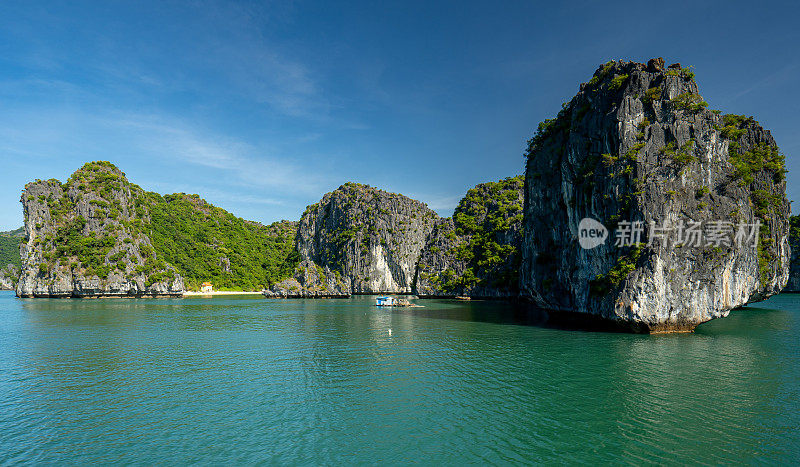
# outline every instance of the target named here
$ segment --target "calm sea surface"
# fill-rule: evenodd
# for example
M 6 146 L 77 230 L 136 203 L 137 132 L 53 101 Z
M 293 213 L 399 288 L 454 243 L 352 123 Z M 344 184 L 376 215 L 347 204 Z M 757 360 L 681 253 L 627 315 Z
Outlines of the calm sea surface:
M 376 310 L 369 297 L 346 300 L 266 300 L 259 298 L 132 300 L 18 300 L 9 292 L 0 292 L 0 464 L 29 463 L 87 464 L 92 463 L 172 464 L 273 463 L 401 464 L 518 463 L 543 462 L 798 463 L 800 451 L 800 295 L 783 295 L 699 327 L 695 334 L 654 336 L 559 330 L 535 325 L 536 319 L 506 304 L 486 302 L 419 301 L 427 307 L 402 311 Z

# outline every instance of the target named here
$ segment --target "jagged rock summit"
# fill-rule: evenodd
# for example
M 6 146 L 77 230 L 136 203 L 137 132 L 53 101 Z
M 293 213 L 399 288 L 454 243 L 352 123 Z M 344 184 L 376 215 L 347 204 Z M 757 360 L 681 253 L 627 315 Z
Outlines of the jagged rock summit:
M 384 293 L 411 293 L 418 260 L 427 238 L 439 216 L 420 201 L 365 185 L 349 182 L 324 196 L 320 202 L 308 207 L 300 220 L 296 241 L 296 245 L 301 261 L 292 279 L 274 284 L 264 295 L 271 296 L 339 296 L 353 294 Z
M 136 202 L 142 192 L 141 188 L 128 182 L 124 173 L 108 162 L 92 162 L 86 164 L 63 184 L 57 180 L 37 181 L 27 184 L 21 198 L 25 220 L 25 239 L 20 248 L 22 271 L 15 291 L 19 297 L 86 297 L 109 296 L 172 296 L 183 294 L 183 280 L 173 267 L 158 258 L 143 228 L 148 222 L 146 210 Z
M 643 332 L 689 331 L 702 322 L 729 314 L 729 310 L 776 294 L 786 285 L 789 275 L 789 204 L 786 198 L 784 159 L 770 133 L 751 118 L 712 111 L 699 94 L 693 72 L 676 64 L 665 68 L 662 58 L 643 63 L 612 61 L 599 67 L 590 81 L 581 85 L 578 94 L 564 106 L 556 118 L 541 123 L 527 150 L 523 253 L 520 284 L 523 295 L 541 307 L 574 316 L 590 316 Z M 594 249 L 581 248 L 579 224 L 586 217 L 603 223 L 611 232 L 607 241 Z M 616 248 L 614 240 L 640 223 L 662 227 L 661 234 L 634 239 L 631 246 Z M 758 247 L 734 242 L 738 226 L 760 224 Z M 709 242 L 716 222 L 724 222 L 728 242 Z M 696 222 L 701 222 L 702 242 L 686 235 L 690 224 L 696 234 Z

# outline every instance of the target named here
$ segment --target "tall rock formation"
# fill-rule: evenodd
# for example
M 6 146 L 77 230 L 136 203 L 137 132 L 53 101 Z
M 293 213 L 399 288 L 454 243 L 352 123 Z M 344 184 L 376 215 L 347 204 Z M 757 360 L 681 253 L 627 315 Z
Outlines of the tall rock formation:
M 25 239 L 20 248 L 22 271 L 15 291 L 19 297 L 82 297 L 105 296 L 156 296 L 179 295 L 183 293 L 183 280 L 172 267 L 157 257 L 149 238 L 143 232 L 148 221 L 146 210 L 137 201 L 142 193 L 141 188 L 128 182 L 123 172 L 107 162 L 92 162 L 85 165 L 62 184 L 58 180 L 38 181 L 26 185 L 22 198 L 25 220 Z
M 693 72 L 676 64 L 666 68 L 660 58 L 646 64 L 613 61 L 601 66 L 555 119 L 542 122 L 527 151 L 523 253 L 520 284 L 523 294 L 542 308 L 607 320 L 641 332 L 687 331 L 708 320 L 728 315 L 729 310 L 780 292 L 789 278 L 789 204 L 785 196 L 785 164 L 772 136 L 753 119 L 711 111 L 698 93 Z M 583 249 L 578 236 L 602 235 L 602 228 L 578 230 L 584 217 L 603 223 L 610 231 L 608 240 L 593 249 Z M 636 238 L 640 223 L 664 228 Z M 741 242 L 735 242 L 740 225 L 761 223 L 760 230 L 742 226 Z M 745 237 L 754 232 L 760 233 L 758 249 Z M 615 248 L 615 238 L 635 246 Z
M 453 218 L 441 219 L 434 228 L 419 261 L 415 290 L 419 296 L 436 297 L 468 296 L 475 298 L 501 298 L 516 297 L 518 293 L 520 254 L 522 240 L 523 196 L 524 181 L 522 175 L 500 181 L 481 184 L 470 190 L 457 206 Z
M 790 277 L 787 285 L 784 291 L 789 292 L 800 292 L 800 216 L 795 216 L 790 219 L 790 243 L 792 252 L 791 256 Z
M 410 293 L 418 260 L 426 240 L 439 216 L 423 203 L 395 193 L 391 193 L 362 184 L 346 183 L 323 197 L 320 202 L 308 207 L 300 220 L 296 243 L 301 262 L 292 279 L 274 284 L 266 296 L 337 296 L 364 293 Z

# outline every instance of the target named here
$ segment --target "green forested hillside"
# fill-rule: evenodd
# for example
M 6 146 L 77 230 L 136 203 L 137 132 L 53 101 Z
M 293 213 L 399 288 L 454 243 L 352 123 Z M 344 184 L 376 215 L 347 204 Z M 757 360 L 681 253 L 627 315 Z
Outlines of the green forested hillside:
M 47 219 L 29 216 L 25 221 L 46 232 L 38 237 L 32 247 L 41 248 L 43 261 L 38 265 L 40 272 L 55 271 L 58 275 L 69 269 L 74 274 L 87 277 L 96 276 L 104 280 L 112 273 L 123 273 L 128 277 L 144 275 L 148 287 L 153 283 L 172 280 L 175 271 L 182 276 L 187 289 L 196 291 L 203 282 L 211 282 L 216 289 L 243 290 L 259 290 L 291 275 L 295 264 L 294 242 L 297 224 L 285 221 L 266 226 L 244 220 L 208 203 L 197 195 L 178 194 L 164 195 L 148 192 L 128 181 L 124 173 L 108 161 L 86 163 L 64 183 L 54 180 L 29 184 L 26 189 L 39 191 L 27 195 L 24 201 L 36 206 L 30 212 L 50 211 Z M 16 254 L 15 264 L 19 264 L 18 238 L 8 238 L 8 243 L 0 235 L 2 253 Z
M 24 228 L 20 228 L 16 230 L 7 232 L 0 232 L 0 268 L 2 268 L 9 264 L 13 264 L 19 268 L 21 265 L 19 251 L 20 238 L 24 235 Z
M 218 289 L 258 290 L 290 275 L 297 261 L 294 251 L 294 241 L 297 225 L 293 222 L 278 222 L 267 226 L 243 220 L 224 210 L 208 203 L 197 195 L 175 194 L 163 196 L 147 192 L 136 201 L 149 211 L 150 223 L 145 225 L 145 232 L 150 238 L 158 257 L 177 268 L 184 278 L 187 288 L 197 289 L 202 282 L 209 281 Z
M 434 233 L 420 261 L 416 289 L 423 295 L 515 296 L 518 292 L 518 274 L 521 258 L 520 251 L 522 239 L 523 199 L 524 180 L 520 175 L 495 182 L 483 183 L 469 190 L 456 207 L 451 223 L 442 223 Z
M 11 231 L 1 232 L 0 231 L 0 236 L 13 237 L 22 238 L 25 234 L 25 230 L 24 226 Z
M 522 190 L 525 184 L 522 175 L 494 182 L 484 183 L 468 191 L 456 208 L 453 217 L 457 235 L 467 237 L 468 241 L 462 245 L 457 253 L 457 257 L 466 260 L 468 265 L 460 281 L 463 286 L 470 287 L 478 285 L 497 287 L 506 285 L 516 288 L 520 258 L 521 225 L 523 216 Z

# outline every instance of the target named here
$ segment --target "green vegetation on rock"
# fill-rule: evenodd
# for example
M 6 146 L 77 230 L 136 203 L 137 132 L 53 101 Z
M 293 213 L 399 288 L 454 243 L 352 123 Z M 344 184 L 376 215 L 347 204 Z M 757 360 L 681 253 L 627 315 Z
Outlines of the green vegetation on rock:
M 696 113 L 705 108 L 708 107 L 708 103 L 704 101 L 700 95 L 687 92 L 679 95 L 670 101 L 675 108 L 681 110 L 692 113 Z
M 603 81 L 609 74 L 613 68 L 615 63 L 614 61 L 608 61 L 595 74 L 588 83 L 589 86 L 594 87 Z
M 628 74 L 619 75 L 614 77 L 611 81 L 609 88 L 610 90 L 615 91 L 621 89 L 624 84 L 628 80 L 629 76 Z
M 465 262 L 466 266 L 460 275 L 448 270 L 443 271 L 430 280 L 444 293 L 466 293 L 474 287 L 491 288 L 510 288 L 515 290 L 517 286 L 520 257 L 519 247 L 515 237 L 522 223 L 523 210 L 521 193 L 525 182 L 521 175 L 496 182 L 485 183 L 469 190 L 456 208 L 453 218 L 456 235 L 465 240 L 458 243 L 454 251 L 456 259 Z
M 782 197 L 772 194 L 771 185 L 784 182 L 786 176 L 785 157 L 777 147 L 762 141 L 750 146 L 750 150 L 746 151 L 742 150 L 742 142 L 749 129 L 759 125 L 754 118 L 741 115 L 729 114 L 723 116 L 723 127 L 716 127 L 722 136 L 728 140 L 728 150 L 729 161 L 733 168 L 732 178 L 741 185 L 750 188 L 750 198 L 755 214 L 761 222 L 758 249 L 760 275 L 762 283 L 770 277 L 774 261 L 778 256 L 777 241 L 772 237 L 771 221 L 780 216 L 784 205 Z
M 735 176 L 743 186 L 753 183 L 755 175 L 763 171 L 770 173 L 776 183 L 782 182 L 785 178 L 786 173 L 785 164 L 785 158 L 776 147 L 764 143 L 760 143 L 749 151 L 740 152 L 742 151 L 735 152 L 730 155 L 730 160 L 735 170 Z
M 241 219 L 200 199 L 197 195 L 178 194 L 163 196 L 143 190 L 126 179 L 125 174 L 108 161 L 88 162 L 63 184 L 55 180 L 30 184 L 26 201 L 36 211 L 42 207 L 49 209 L 49 219 L 37 217 L 34 227 L 36 232 L 31 246 L 42 252 L 38 270 L 41 275 L 72 273 L 76 276 L 88 277 L 95 276 L 105 281 L 113 272 L 126 279 L 143 278 L 144 286 L 149 287 L 156 283 L 171 283 L 179 273 L 188 289 L 198 289 L 202 282 L 209 281 L 218 289 L 258 290 L 289 275 L 297 261 L 293 246 L 296 223 L 282 222 L 267 226 Z
M 541 149 L 543 143 L 552 139 L 559 133 L 569 129 L 570 125 L 570 121 L 571 113 L 569 103 L 563 103 L 561 109 L 555 118 L 551 119 L 547 119 L 539 123 L 535 134 L 527 143 L 527 149 L 525 153 L 526 160 L 530 160 L 534 153 Z
M 644 104 L 650 104 L 654 101 L 660 99 L 661 95 L 662 95 L 662 91 L 661 87 L 654 87 L 649 89 L 645 92 L 645 96 L 641 99 Z
M 678 76 L 690 81 L 694 80 L 695 74 L 688 68 L 670 68 L 665 71 L 666 76 Z
M 145 208 L 151 217 L 146 229 L 158 257 L 172 265 L 183 275 L 187 288 L 197 289 L 203 281 L 210 281 L 217 289 L 258 290 L 290 275 L 297 261 L 294 245 L 297 224 L 290 222 L 277 222 L 269 226 L 243 220 L 224 210 L 208 203 L 197 195 L 175 194 L 162 196 L 148 191 L 137 200 L 137 207 Z
M 637 264 L 644 250 L 644 244 L 638 244 L 631 247 L 622 255 L 618 258 L 617 262 L 608 273 L 599 275 L 595 279 L 590 282 L 590 294 L 600 297 L 617 289 L 628 276 L 632 272 L 636 269 Z
M 79 264 L 85 269 L 87 275 L 96 275 L 101 278 L 106 279 L 111 271 L 118 269 L 124 271 L 126 266 L 119 263 L 119 256 L 115 261 L 107 260 L 107 256 L 116 243 L 116 239 L 111 235 L 104 235 L 98 238 L 94 231 L 85 236 L 82 231 L 87 222 L 85 218 L 77 216 L 74 220 L 60 224 L 55 237 L 52 243 L 55 247 L 55 251 L 48 251 L 45 255 L 55 254 L 55 256 L 46 259 L 63 258 L 72 258 L 78 262 L 72 264 L 73 269 Z M 51 239 L 46 238 L 46 242 Z
M 19 244 L 21 239 L 24 234 L 24 228 L 20 228 L 16 230 L 7 232 L 0 232 L 0 268 L 4 268 L 9 264 L 14 264 L 17 268 L 21 266 L 19 251 Z

